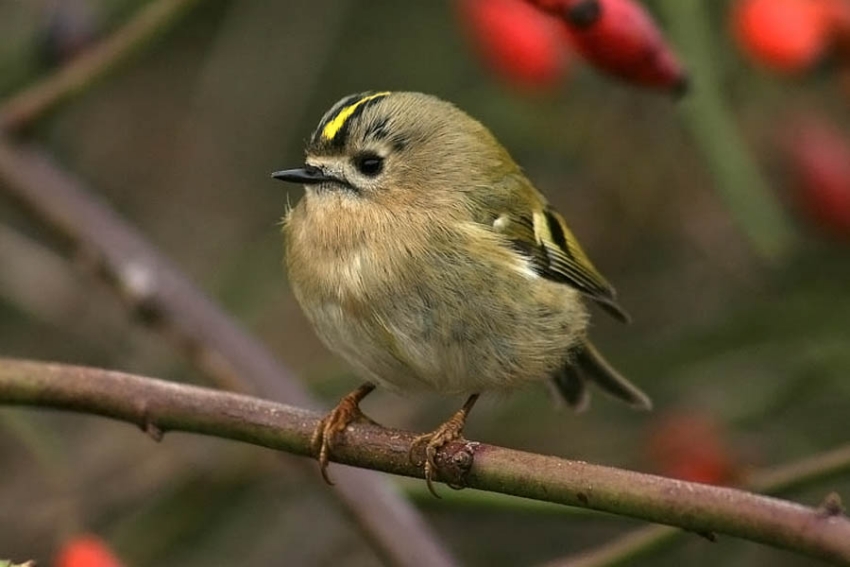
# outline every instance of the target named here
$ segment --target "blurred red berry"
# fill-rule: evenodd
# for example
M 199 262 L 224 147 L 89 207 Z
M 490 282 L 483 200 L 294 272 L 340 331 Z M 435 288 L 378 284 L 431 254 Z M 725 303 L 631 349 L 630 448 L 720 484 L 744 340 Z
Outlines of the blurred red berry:
M 677 412 L 661 416 L 656 422 L 650 432 L 647 445 L 647 452 L 651 461 L 661 474 L 677 479 L 710 484 L 728 484 L 734 481 L 737 474 L 735 463 L 723 440 L 721 428 L 711 416 L 697 412 Z
M 60 550 L 54 562 L 54 567 L 123 567 L 122 563 L 113 553 L 105 542 L 96 536 L 92 535 L 81 535 L 68 540 Z
M 559 21 L 537 9 L 524 0 L 459 0 L 458 6 L 460 17 L 473 46 L 486 65 L 499 76 L 510 84 L 521 87 L 536 89 L 550 87 L 566 74 L 568 64 L 569 48 L 562 39 Z
M 823 58 L 831 42 L 828 2 L 817 0 L 739 0 L 732 13 L 732 30 L 741 49 L 754 61 L 776 71 L 787 73 L 796 73 L 809 69 Z
M 787 139 L 786 144 L 787 157 L 797 183 L 794 201 L 818 228 L 835 237 L 846 240 L 850 238 L 850 140 L 833 126 L 811 117 L 798 120 Z
M 560 0 L 560 9 L 572 44 L 581 55 L 594 66 L 621 79 L 638 85 L 668 90 L 681 94 L 687 86 L 687 76 L 677 57 L 644 7 L 635 0 Z M 555 11 L 559 0 L 540 0 L 540 5 L 550 11 Z

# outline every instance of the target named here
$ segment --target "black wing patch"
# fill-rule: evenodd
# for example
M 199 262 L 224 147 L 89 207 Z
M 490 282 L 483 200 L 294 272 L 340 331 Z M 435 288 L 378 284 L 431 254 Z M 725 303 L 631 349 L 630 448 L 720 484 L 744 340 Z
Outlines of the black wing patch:
M 535 272 L 551 280 L 570 285 L 591 298 L 610 314 L 623 322 L 630 322 L 630 317 L 617 303 L 615 290 L 596 269 L 585 254 L 559 214 L 550 208 L 523 217 L 510 219 L 511 227 L 504 231 L 511 239 L 512 244 L 516 250 L 528 257 Z

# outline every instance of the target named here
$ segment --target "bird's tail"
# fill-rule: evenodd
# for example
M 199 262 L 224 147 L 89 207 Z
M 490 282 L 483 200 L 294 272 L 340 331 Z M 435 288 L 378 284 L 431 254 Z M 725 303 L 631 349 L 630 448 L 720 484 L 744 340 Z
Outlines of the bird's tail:
M 623 376 L 609 364 L 589 341 L 584 340 L 574 353 L 572 360 L 559 371 L 553 378 L 556 388 L 568 405 L 577 411 L 581 411 L 587 407 L 590 397 L 586 385 L 588 381 L 593 381 L 605 392 L 627 403 L 635 409 L 648 410 L 652 408 L 652 402 L 647 395 Z

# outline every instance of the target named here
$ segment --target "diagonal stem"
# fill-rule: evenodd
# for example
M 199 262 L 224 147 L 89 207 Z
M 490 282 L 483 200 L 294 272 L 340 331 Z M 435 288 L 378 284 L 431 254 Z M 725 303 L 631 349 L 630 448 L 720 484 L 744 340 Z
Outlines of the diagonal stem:
M 199 0 L 155 0 L 143 6 L 132 19 L 105 39 L 92 46 L 56 72 L 26 88 L 0 103 L 0 130 L 13 131 L 23 128 L 66 99 L 89 88 L 93 83 L 115 68 L 128 57 L 141 49 L 156 36 L 164 31 L 197 4 Z
M 786 217 L 760 170 L 736 125 L 731 112 L 720 90 L 722 81 L 714 64 L 718 54 L 712 43 L 712 33 L 707 0 L 663 0 L 658 3 L 658 8 L 668 24 L 670 34 L 685 59 L 693 81 L 693 89 L 681 103 L 683 123 L 689 130 L 715 180 L 716 190 L 727 206 L 731 215 L 757 255 L 768 262 L 779 262 L 793 250 L 795 237 Z

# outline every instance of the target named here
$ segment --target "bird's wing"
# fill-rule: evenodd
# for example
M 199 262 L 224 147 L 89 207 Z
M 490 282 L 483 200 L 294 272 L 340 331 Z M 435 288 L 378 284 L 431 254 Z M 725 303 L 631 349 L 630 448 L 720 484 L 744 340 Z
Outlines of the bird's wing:
M 540 208 L 523 210 L 516 207 L 511 211 L 507 211 L 493 222 L 493 228 L 506 236 L 517 251 L 528 257 L 533 268 L 539 275 L 554 281 L 570 285 L 589 297 L 616 318 L 627 323 L 631 318 L 617 303 L 615 290 L 597 270 L 581 248 L 560 214 L 543 202 Z

